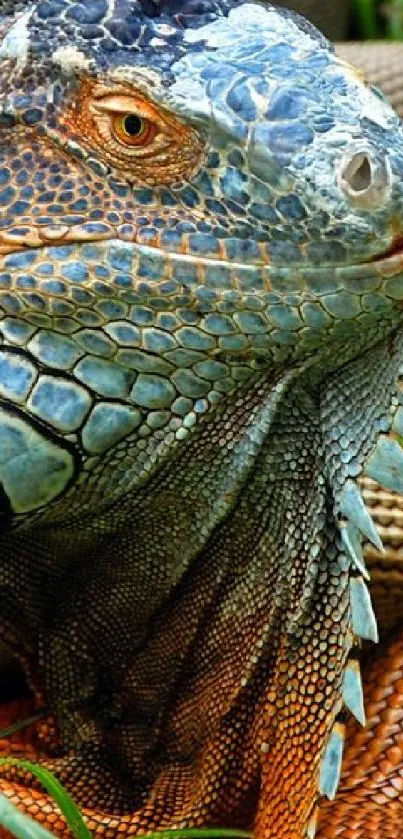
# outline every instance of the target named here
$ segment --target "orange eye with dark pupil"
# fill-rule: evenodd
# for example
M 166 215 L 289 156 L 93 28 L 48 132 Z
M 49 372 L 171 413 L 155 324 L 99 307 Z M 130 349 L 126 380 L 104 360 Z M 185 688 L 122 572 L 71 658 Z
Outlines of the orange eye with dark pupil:
M 118 114 L 113 116 L 112 121 L 113 130 L 116 137 L 121 143 L 127 146 L 139 146 L 151 141 L 155 135 L 156 131 L 156 126 L 148 120 L 134 113 Z

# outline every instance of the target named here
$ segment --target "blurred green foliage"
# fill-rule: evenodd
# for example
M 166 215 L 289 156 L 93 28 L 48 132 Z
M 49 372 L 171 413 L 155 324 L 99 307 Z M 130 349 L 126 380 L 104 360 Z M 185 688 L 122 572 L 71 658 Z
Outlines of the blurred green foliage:
M 374 39 L 379 38 L 403 41 L 403 0 L 353 0 L 354 20 L 356 27 L 358 36 L 364 39 Z

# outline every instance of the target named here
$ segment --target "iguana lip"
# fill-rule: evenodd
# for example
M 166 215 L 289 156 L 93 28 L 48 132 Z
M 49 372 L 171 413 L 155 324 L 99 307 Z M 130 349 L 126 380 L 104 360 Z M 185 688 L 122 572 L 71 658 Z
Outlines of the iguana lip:
M 213 255 L 193 253 L 185 234 L 183 238 L 183 247 L 173 251 L 168 249 L 160 243 L 158 233 L 155 240 L 144 239 L 134 224 L 113 225 L 108 223 L 85 222 L 70 224 L 63 223 L 44 226 L 34 225 L 22 229 L 0 230 L 0 259 L 14 253 L 50 247 L 59 247 L 69 245 L 77 245 L 115 240 L 140 247 L 147 247 L 165 253 L 171 258 L 197 259 L 200 263 L 235 264 L 226 256 L 224 244 L 221 254 Z M 397 233 L 388 249 L 365 260 L 353 263 L 331 263 L 316 265 L 311 265 L 304 262 L 299 263 L 281 264 L 271 262 L 269 246 L 261 245 L 261 261 L 244 263 L 256 269 L 271 272 L 290 270 L 301 272 L 305 270 L 319 272 L 325 269 L 353 277 L 358 277 L 360 269 L 370 269 L 383 276 L 393 276 L 403 271 L 403 233 Z
M 394 238 L 393 242 L 389 248 L 381 254 L 376 255 L 361 264 L 362 268 L 373 269 L 382 277 L 392 277 L 398 275 L 403 272 L 403 234 L 397 234 Z
M 377 256 L 370 260 L 376 262 L 385 260 L 395 257 L 403 257 L 403 232 L 395 236 L 389 249 L 380 256 Z
M 120 238 L 125 241 L 133 241 L 133 229 L 127 230 L 128 225 L 115 226 L 103 223 L 100 225 L 88 223 L 71 225 L 63 224 L 57 224 L 45 226 L 32 226 L 21 231 L 7 230 L 0 231 L 0 257 L 14 252 L 45 247 L 105 240 Z

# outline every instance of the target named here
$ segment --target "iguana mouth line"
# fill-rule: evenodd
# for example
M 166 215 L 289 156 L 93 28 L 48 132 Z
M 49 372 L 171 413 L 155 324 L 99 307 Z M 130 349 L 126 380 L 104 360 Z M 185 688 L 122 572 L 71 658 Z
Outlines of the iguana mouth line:
M 106 223 L 99 224 L 94 222 L 87 222 L 82 224 L 69 225 L 64 223 L 44 226 L 37 225 L 25 226 L 19 230 L 12 229 L 8 231 L 4 230 L 0 232 L 0 256 L 6 256 L 15 252 L 51 247 L 63 246 L 67 244 L 77 244 L 95 241 L 101 241 L 113 239 L 120 239 L 124 241 L 133 241 L 133 235 L 131 226 L 125 225 L 114 226 Z
M 403 232 L 394 237 L 394 239 L 390 247 L 381 257 L 377 256 L 373 257 L 372 260 L 367 260 L 370 262 L 374 262 L 383 261 L 394 258 L 403 258 Z
M 200 266 L 228 266 L 233 269 L 246 268 L 265 273 L 268 282 L 270 275 L 281 274 L 288 275 L 293 272 L 300 276 L 301 284 L 304 285 L 304 272 L 319 274 L 325 270 L 333 272 L 336 277 L 359 279 L 365 276 L 391 277 L 403 272 L 403 234 L 398 236 L 392 246 L 387 250 L 364 261 L 352 263 L 325 263 L 317 264 L 306 262 L 293 263 L 288 265 L 271 262 L 268 251 L 262 243 L 261 250 L 262 259 L 252 262 L 243 262 L 226 258 L 224 254 L 211 256 L 192 252 L 188 237 L 183 235 L 183 249 L 169 250 L 159 242 L 158 234 L 155 241 L 143 238 L 134 225 L 124 224 L 114 226 L 101 223 L 88 222 L 74 225 L 60 224 L 30 227 L 24 234 L 4 231 L 0 231 L 0 265 L 2 259 L 15 253 L 22 253 L 51 247 L 55 248 L 70 245 L 84 245 L 88 243 L 117 242 L 161 254 L 173 261 L 177 260 L 195 262 Z M 223 249 L 226 243 L 222 239 Z

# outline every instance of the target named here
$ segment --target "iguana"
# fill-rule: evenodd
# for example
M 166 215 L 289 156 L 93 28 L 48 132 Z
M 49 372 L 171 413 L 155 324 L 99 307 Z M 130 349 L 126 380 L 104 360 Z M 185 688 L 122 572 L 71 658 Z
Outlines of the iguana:
M 20 662 L 39 706 L 45 705 L 51 717 L 39 726 L 37 751 L 80 802 L 97 839 L 170 827 L 253 826 L 257 839 L 301 839 L 314 836 L 318 801 L 335 796 L 341 765 L 345 720 L 349 712 L 365 722 L 359 663 L 361 640 L 378 638 L 361 544 L 363 537 L 381 551 L 381 541 L 357 483 L 362 476 L 401 491 L 403 414 L 398 388 L 403 349 L 403 129 L 388 103 L 302 17 L 258 3 L 229 0 L 49 0 L 25 4 L 0 1 L 0 262 L 0 478 L 1 484 L 0 639 Z M 368 793 L 353 760 L 352 793 L 322 808 L 321 836 L 376 837 L 380 818 L 388 839 L 398 839 L 402 819 L 389 793 Z M 365 763 L 384 781 L 386 760 L 402 771 L 395 712 L 401 697 L 395 666 L 402 641 L 398 639 L 380 658 L 374 701 L 385 704 L 396 681 L 396 695 L 381 728 L 361 731 Z M 2 769 L 0 789 L 64 837 L 56 809 L 23 773 Z M 394 753 L 376 762 L 384 738 Z M 376 730 L 375 749 L 363 742 Z

